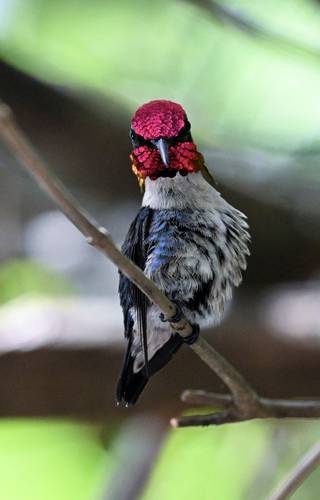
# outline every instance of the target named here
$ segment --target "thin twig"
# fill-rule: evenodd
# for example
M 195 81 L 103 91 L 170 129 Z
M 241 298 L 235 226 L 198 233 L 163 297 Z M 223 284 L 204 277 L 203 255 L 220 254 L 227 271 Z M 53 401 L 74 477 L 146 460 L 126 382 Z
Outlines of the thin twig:
M 222 394 L 212 393 L 201 390 L 187 390 L 182 393 L 181 397 L 182 401 L 188 404 L 212 407 L 221 410 L 214 413 L 203 415 L 184 416 L 173 420 L 171 425 L 178 427 L 212 425 L 253 419 L 258 418 L 299 418 L 314 419 L 320 417 L 320 400 L 312 400 L 298 399 L 294 400 L 280 399 L 271 399 L 258 396 L 259 409 L 254 412 L 249 411 L 247 415 L 240 416 L 235 403 L 234 398 L 227 394 Z
M 271 495 L 268 500 L 284 500 L 290 497 L 299 487 L 307 478 L 320 463 L 320 442 L 317 442 L 299 461 L 288 474 L 288 475 Z
M 232 403 L 233 399 L 231 395 L 220 394 L 216 393 L 211 393 L 201 390 L 185 390 L 181 395 L 181 400 L 186 403 L 191 405 L 208 406 L 212 406 L 218 408 L 225 408 L 229 407 Z
M 296 399 L 292 400 L 284 399 L 270 399 L 259 396 L 259 401 L 261 408 L 266 417 L 267 409 L 271 416 L 276 416 L 279 418 L 296 417 L 303 418 L 316 418 L 320 417 L 320 399 L 314 399 L 310 400 L 302 399 Z M 211 406 L 226 409 L 231 407 L 229 406 L 235 403 L 231 396 L 226 394 L 212 393 L 201 390 L 185 390 L 181 396 L 181 400 L 186 403 L 192 405 Z
M 229 25 L 242 32 L 252 36 L 258 37 L 261 39 L 302 55 L 308 55 L 319 59 L 320 55 L 320 47 L 305 44 L 279 32 L 261 24 L 251 17 L 238 9 L 214 0 L 184 0 L 202 9 L 216 20 L 226 25 Z
M 0 136 L 22 165 L 34 178 L 39 185 L 51 198 L 61 210 L 86 238 L 88 242 L 99 250 L 111 260 L 123 274 L 127 276 L 159 309 L 169 320 L 175 316 L 176 310 L 175 306 L 135 264 L 123 255 L 114 244 L 108 232 L 103 228 L 99 228 L 84 212 L 59 180 L 51 173 L 16 123 L 10 110 L 6 105 L 0 103 Z M 281 418 L 288 416 L 312 418 L 320 415 L 319 401 L 306 401 L 268 400 L 259 396 L 238 371 L 201 337 L 191 347 L 194 351 L 211 370 L 215 372 L 230 390 L 232 397 L 211 395 L 207 404 L 213 404 L 213 397 L 225 409 L 222 413 L 209 416 L 194 416 L 191 421 L 189 417 L 183 417 L 172 421 L 172 425 L 176 426 L 217 424 L 221 423 L 248 420 L 254 418 L 270 417 Z M 171 328 L 183 337 L 189 336 L 193 329 L 187 319 L 183 318 L 178 322 L 171 323 Z M 202 398 L 206 397 L 204 392 Z
M 222 425 L 222 424 L 239 422 L 243 420 L 248 420 L 247 418 L 241 419 L 237 416 L 233 414 L 229 411 L 221 411 L 217 412 L 203 415 L 194 415 L 182 417 L 178 419 L 173 417 L 170 421 L 171 426 L 176 428 L 179 427 L 189 427 L 215 425 Z

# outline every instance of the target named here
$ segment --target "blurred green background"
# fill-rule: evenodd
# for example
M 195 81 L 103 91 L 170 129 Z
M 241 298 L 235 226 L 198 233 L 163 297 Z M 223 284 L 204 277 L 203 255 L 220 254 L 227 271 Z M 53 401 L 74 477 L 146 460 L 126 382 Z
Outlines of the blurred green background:
M 132 112 L 143 102 L 156 98 L 174 99 L 184 106 L 192 123 L 193 133 L 224 196 L 248 215 L 254 238 L 248 272 L 225 326 L 210 337 L 264 395 L 277 396 L 320 396 L 319 371 L 320 341 L 319 285 L 320 217 L 320 3 L 315 0 L 239 0 L 224 2 L 170 0 L 161 2 L 131 1 L 0 0 L 0 98 L 9 103 L 37 149 L 91 213 L 110 230 L 116 242 L 120 243 L 140 202 L 139 190 L 130 171 L 128 126 Z M 319 438 L 319 422 L 253 422 L 216 428 L 168 430 L 169 417 L 183 411 L 178 396 L 185 387 L 225 389 L 190 357 L 159 376 L 136 409 L 128 412 L 114 408 L 113 392 L 122 357 L 121 316 L 117 303 L 117 271 L 92 249 L 88 247 L 0 145 L 0 415 L 0 497 L 6 500 L 74 500 L 142 498 L 146 500 L 212 499 L 227 500 L 264 500 L 289 468 Z M 293 497 L 298 500 L 319 499 L 320 474 L 317 470 Z M 148 417 L 144 439 L 135 440 Z M 149 459 L 136 469 L 145 452 Z
M 317 138 L 320 111 L 318 90 L 320 83 L 319 69 L 320 39 L 319 29 L 320 15 L 317 2 L 297 0 L 258 2 L 233 1 L 224 3 L 228 9 L 238 9 L 246 17 L 265 29 L 265 34 L 251 33 L 228 22 L 221 22 L 201 6 L 211 2 L 163 1 L 160 8 L 157 2 L 131 1 L 114 2 L 44 1 L 15 1 L 2 3 L 2 24 L 1 51 L 6 60 L 33 75 L 57 85 L 67 85 L 80 90 L 84 88 L 93 90 L 99 101 L 109 97 L 119 101 L 132 112 L 137 104 L 160 96 L 183 102 L 193 120 L 195 129 L 202 141 L 211 144 L 259 144 L 272 148 L 296 149 Z

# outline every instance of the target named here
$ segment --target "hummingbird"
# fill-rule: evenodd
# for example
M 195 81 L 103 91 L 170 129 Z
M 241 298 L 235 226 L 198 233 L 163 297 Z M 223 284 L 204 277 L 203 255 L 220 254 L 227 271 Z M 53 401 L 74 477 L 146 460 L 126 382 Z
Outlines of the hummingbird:
M 242 282 L 242 271 L 246 269 L 246 258 L 249 254 L 248 246 L 250 239 L 246 216 L 227 202 L 216 189 L 214 180 L 207 168 L 203 158 L 192 138 L 190 123 L 182 105 L 168 100 L 153 100 L 138 108 L 132 119 L 130 133 L 132 143 L 131 166 L 143 194 L 142 205 L 130 227 L 122 247 L 122 252 L 140 267 L 143 271 L 176 306 L 176 317 L 169 321 L 177 321 L 183 316 L 192 324 L 192 334 L 185 339 L 175 332 L 156 306 L 126 277 L 120 273 L 119 289 L 120 301 L 123 310 L 125 338 L 127 344 L 123 367 L 117 387 L 117 402 L 128 406 L 135 403 L 152 375 L 165 366 L 185 342 L 191 344 L 197 340 L 200 327 L 217 324 L 221 321 L 224 311 L 232 296 L 232 290 Z

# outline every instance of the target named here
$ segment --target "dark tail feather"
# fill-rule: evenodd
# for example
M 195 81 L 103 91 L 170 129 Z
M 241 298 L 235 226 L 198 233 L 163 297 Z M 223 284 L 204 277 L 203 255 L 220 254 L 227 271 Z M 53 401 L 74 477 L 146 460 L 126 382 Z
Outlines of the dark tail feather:
M 131 355 L 131 340 L 130 338 L 128 345 L 123 367 L 117 387 L 117 399 L 118 403 L 124 402 L 125 404 L 134 405 L 143 390 L 149 379 L 144 368 L 134 374 L 133 367 L 134 359 Z M 178 334 L 174 334 L 167 343 L 163 345 L 149 361 L 149 376 L 154 374 L 169 362 L 173 355 L 181 346 L 183 342 L 182 338 Z
M 132 343 L 130 338 L 127 348 L 123 368 L 118 382 L 116 394 L 118 404 L 123 402 L 127 405 L 133 405 L 136 401 L 143 390 L 148 380 L 145 370 L 143 368 L 140 372 L 134 373 L 133 368 L 134 359 L 131 355 L 131 345 Z

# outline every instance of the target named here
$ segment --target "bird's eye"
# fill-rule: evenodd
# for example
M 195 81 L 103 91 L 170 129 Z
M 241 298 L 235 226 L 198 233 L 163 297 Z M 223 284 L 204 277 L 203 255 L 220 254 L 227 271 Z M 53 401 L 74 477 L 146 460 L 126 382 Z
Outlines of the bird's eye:
M 191 125 L 187 118 L 186 118 L 185 122 L 185 126 L 184 126 L 183 130 L 185 130 L 185 132 L 189 132 L 191 128 Z
M 130 132 L 130 137 L 134 148 L 137 148 L 144 145 L 149 145 L 149 141 L 145 140 L 142 136 L 138 135 L 131 127 Z
M 186 117 L 184 127 L 180 130 L 177 137 L 176 137 L 174 142 L 192 142 L 192 139 L 190 131 L 191 127 L 190 122 L 189 122 Z

